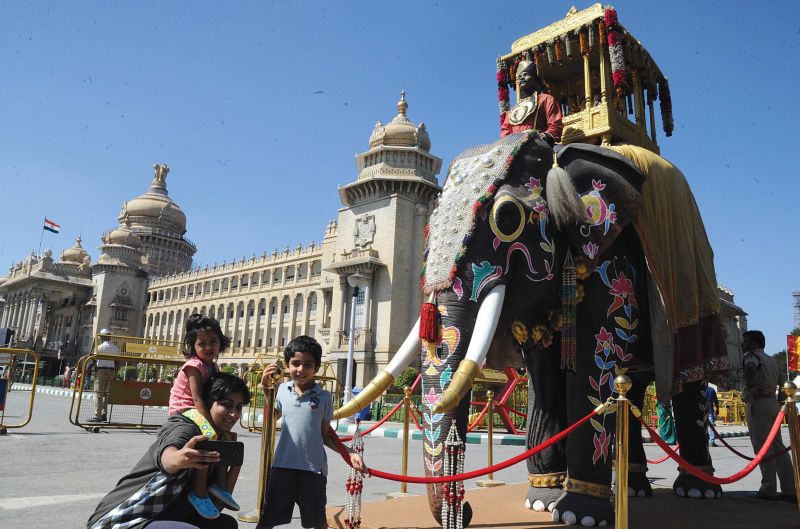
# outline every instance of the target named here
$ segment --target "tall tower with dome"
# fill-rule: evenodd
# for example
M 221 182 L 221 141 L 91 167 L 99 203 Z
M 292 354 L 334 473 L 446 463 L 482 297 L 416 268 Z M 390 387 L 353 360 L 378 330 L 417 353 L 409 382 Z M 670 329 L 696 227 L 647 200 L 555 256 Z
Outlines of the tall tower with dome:
M 190 270 L 192 265 L 192 258 L 196 251 L 195 245 L 185 237 L 186 229 L 186 216 L 179 206 L 169 197 L 166 185 L 166 179 L 170 168 L 164 164 L 155 164 L 153 179 L 147 192 L 123 204 L 118 221 L 139 238 L 139 248 L 145 256 L 144 269 L 151 277 L 165 276 Z
M 370 136 L 368 150 L 356 155 L 357 179 L 339 188 L 341 206 L 338 216 L 338 238 L 323 245 L 323 267 L 332 286 L 331 344 L 328 359 L 337 362 L 337 374 L 343 381 L 350 339 L 354 340 L 355 385 L 361 385 L 371 379 L 380 367 L 385 366 L 402 343 L 417 318 L 422 301 L 418 281 L 424 253 L 424 232 L 433 204 L 441 189 L 436 178 L 443 161 L 430 153 L 431 143 L 425 124 L 415 125 L 407 116 L 408 104 L 402 91 L 395 117 L 388 123 L 377 122 Z M 349 336 L 350 316 L 354 315 L 354 336 Z M 353 284 L 360 286 L 357 297 L 353 297 Z

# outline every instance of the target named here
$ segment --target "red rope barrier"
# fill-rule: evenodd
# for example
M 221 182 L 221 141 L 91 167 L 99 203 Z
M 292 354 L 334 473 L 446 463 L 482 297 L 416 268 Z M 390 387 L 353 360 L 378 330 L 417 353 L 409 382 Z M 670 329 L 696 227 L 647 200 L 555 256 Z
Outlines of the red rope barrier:
M 668 459 L 670 458 L 669 453 L 662 458 L 658 460 L 652 460 L 646 459 L 647 464 L 658 464 L 662 463 Z M 679 445 L 676 445 L 676 451 L 679 447 Z
M 488 408 L 489 403 L 486 401 L 482 410 L 478 414 L 475 420 L 472 424 L 467 427 L 467 432 L 472 432 L 478 425 L 482 420 L 485 415 Z
M 653 440 L 674 460 L 680 465 L 683 470 L 708 483 L 720 485 L 733 483 L 743 478 L 755 469 L 764 459 L 780 429 L 784 416 L 785 412 L 781 410 L 778 414 L 771 430 L 763 445 L 754 459 L 740 471 L 730 476 L 723 478 L 718 478 L 702 471 L 698 469 L 679 455 L 649 426 L 645 422 L 641 417 L 638 418 L 640 422 L 650 434 Z
M 468 480 L 507 468 L 526 459 L 531 456 L 559 442 L 590 419 L 596 416 L 598 412 L 594 410 L 569 427 L 542 443 L 518 455 L 503 462 L 481 469 L 461 474 L 450 476 L 427 477 L 411 476 L 404 476 L 373 469 L 368 470 L 369 475 L 389 480 L 410 483 L 426 484 L 431 483 L 442 483 Z M 329 433 L 346 464 L 350 465 L 350 458 L 346 448 L 332 428 Z
M 418 419 L 416 413 L 422 413 L 418 410 L 412 405 L 408 407 L 408 412 L 410 416 L 413 420 L 416 426 L 419 430 L 423 429 Z
M 719 433 L 712 424 L 709 424 L 710 427 L 714 432 L 720 442 L 727 448 L 732 452 L 738 456 L 751 462 L 754 458 L 748 456 L 740 452 L 731 446 L 725 439 L 721 437 Z M 791 448 L 791 446 L 785 448 L 777 453 L 765 458 L 764 461 L 770 461 L 779 457 L 789 452 Z
M 366 436 L 385 423 L 388 419 L 392 417 L 403 404 L 403 400 L 400 400 L 389 412 L 389 413 L 376 423 L 360 433 L 362 436 Z M 412 392 L 415 390 L 421 380 L 422 375 L 419 374 L 410 388 Z M 354 436 L 347 436 L 340 438 L 343 442 L 348 442 L 352 440 Z M 419 423 L 417 423 L 417 424 L 419 428 Z

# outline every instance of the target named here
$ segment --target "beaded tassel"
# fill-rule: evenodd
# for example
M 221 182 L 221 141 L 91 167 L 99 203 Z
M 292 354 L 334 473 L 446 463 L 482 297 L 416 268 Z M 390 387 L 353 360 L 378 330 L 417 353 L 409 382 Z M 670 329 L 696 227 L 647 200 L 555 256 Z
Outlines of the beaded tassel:
M 442 487 L 442 529 L 464 529 L 463 521 L 464 487 L 463 481 L 445 482 Z M 463 473 L 464 465 L 465 444 L 460 438 L 454 421 L 444 444 L 445 451 L 444 476 L 451 476 Z
M 574 372 L 576 368 L 576 331 L 575 327 L 576 295 L 576 274 L 575 265 L 570 252 L 568 252 L 563 266 L 561 294 L 562 294 L 562 316 L 561 339 L 561 369 L 563 369 Z
M 358 529 L 361 525 L 361 505 L 363 485 L 363 474 L 350 467 L 348 473 L 346 484 L 347 495 L 345 502 L 345 515 L 344 524 L 346 529 Z M 364 443 L 363 438 L 360 432 L 360 423 L 357 421 L 356 431 L 350 446 L 353 451 L 363 457 L 364 449 Z

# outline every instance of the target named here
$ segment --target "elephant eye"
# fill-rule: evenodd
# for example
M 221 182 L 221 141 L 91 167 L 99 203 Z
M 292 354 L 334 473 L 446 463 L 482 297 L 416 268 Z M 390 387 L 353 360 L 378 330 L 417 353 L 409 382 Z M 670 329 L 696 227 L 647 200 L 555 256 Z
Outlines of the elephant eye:
M 489 220 L 491 228 L 494 234 L 503 242 L 510 242 L 516 240 L 522 232 L 525 225 L 525 214 L 522 205 L 510 195 L 505 195 L 495 200 Z

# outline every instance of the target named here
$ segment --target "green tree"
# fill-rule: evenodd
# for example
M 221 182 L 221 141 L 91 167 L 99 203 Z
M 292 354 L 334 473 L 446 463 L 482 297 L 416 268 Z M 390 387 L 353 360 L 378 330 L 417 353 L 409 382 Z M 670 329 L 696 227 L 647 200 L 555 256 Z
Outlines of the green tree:
M 402 392 L 405 386 L 411 387 L 419 374 L 418 370 L 412 367 L 407 367 L 399 374 L 394 383 L 393 386 L 398 389 Z M 419 391 L 419 388 L 416 389 Z

